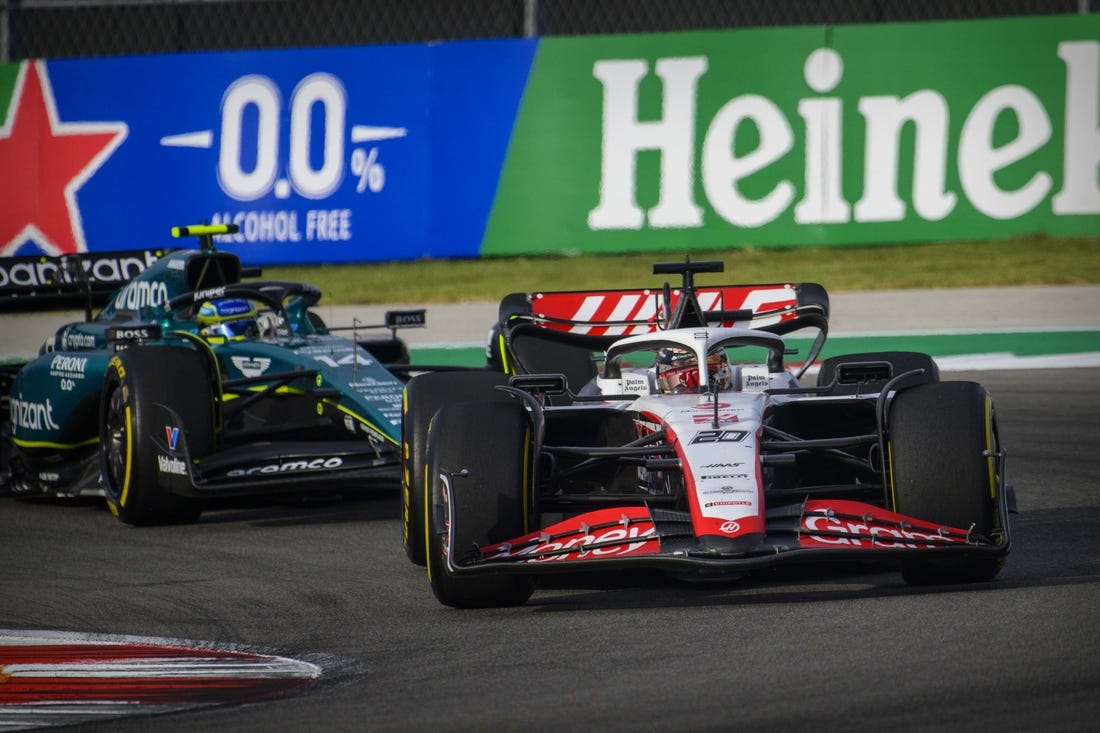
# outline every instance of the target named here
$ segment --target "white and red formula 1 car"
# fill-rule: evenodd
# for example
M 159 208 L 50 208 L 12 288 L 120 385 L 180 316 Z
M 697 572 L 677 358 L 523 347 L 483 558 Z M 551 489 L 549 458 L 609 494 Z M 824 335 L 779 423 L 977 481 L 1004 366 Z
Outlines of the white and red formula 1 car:
M 847 559 L 897 560 L 908 583 L 990 581 L 1001 569 L 1010 546 L 1008 515 L 1013 506 L 991 398 L 981 384 L 941 380 L 934 360 L 925 354 L 898 351 L 835 356 L 820 362 L 816 381 L 806 375 L 825 343 L 829 299 L 823 287 L 812 283 L 696 287 L 695 274 L 722 271 L 721 261 L 655 264 L 654 273 L 680 273 L 680 288 L 517 294 L 506 296 L 488 348 L 489 372 L 439 372 L 416 377 L 407 385 L 403 431 L 405 549 L 412 562 L 427 565 L 434 594 L 446 606 L 471 607 L 524 604 L 540 574 L 636 566 L 658 567 L 689 578 L 728 577 L 783 563 Z

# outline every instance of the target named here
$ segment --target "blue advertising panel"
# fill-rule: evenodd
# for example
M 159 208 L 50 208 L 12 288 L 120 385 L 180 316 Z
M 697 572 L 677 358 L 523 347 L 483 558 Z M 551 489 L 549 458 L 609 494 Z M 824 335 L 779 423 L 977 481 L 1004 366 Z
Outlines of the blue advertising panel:
M 169 231 L 173 225 L 208 222 L 239 224 L 240 234 L 219 238 L 219 245 L 251 264 L 337 263 L 477 255 L 510 132 L 537 41 L 505 41 L 208 53 L 26 62 L 0 67 L 11 80 L 9 101 L 0 75 L 0 207 L 0 256 L 174 247 Z
M 434 48 L 431 99 L 432 108 L 431 175 L 428 201 L 429 219 L 428 242 L 432 256 L 468 257 L 478 255 L 514 125 L 539 41 L 530 39 L 515 39 L 442 44 Z
M 318 261 L 333 262 L 404 257 L 403 244 L 423 237 L 427 90 L 427 47 L 411 46 L 224 53 L 48 62 L 60 118 L 123 121 L 128 127 L 127 138 L 79 193 L 88 242 L 136 247 L 172 245 L 167 226 L 199 221 L 238 223 L 242 231 L 222 244 L 233 243 L 248 260 L 274 264 L 302 260 L 303 249 Z

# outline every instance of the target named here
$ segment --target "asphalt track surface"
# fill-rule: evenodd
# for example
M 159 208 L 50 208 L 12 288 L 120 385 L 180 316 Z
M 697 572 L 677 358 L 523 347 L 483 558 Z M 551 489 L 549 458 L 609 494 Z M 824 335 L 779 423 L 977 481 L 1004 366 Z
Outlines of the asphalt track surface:
M 721 585 L 686 585 L 655 575 L 621 574 L 562 578 L 541 587 L 524 608 L 458 612 L 436 603 L 422 570 L 409 564 L 401 553 L 397 495 L 219 505 L 192 526 L 140 529 L 119 524 L 98 501 L 0 501 L 0 629 L 40 629 L 194 639 L 269 649 L 298 658 L 330 660 L 330 671 L 307 692 L 266 702 L 104 722 L 85 729 L 120 731 L 294 730 L 383 731 L 896 730 L 1059 731 L 1100 729 L 1100 497 L 1096 481 L 1100 434 L 1100 368 L 949 374 L 986 383 L 994 397 L 1020 510 L 1013 521 L 1014 547 L 1004 572 L 991 584 L 911 589 L 890 568 L 827 566 L 783 570 Z
M 949 333 L 960 329 L 971 333 L 996 332 L 1005 329 L 1047 331 L 1060 328 L 1100 329 L 1100 285 L 1064 286 L 994 287 L 830 293 L 830 338 L 864 333 Z M 483 347 L 489 327 L 498 317 L 498 302 L 465 302 L 427 306 L 427 328 L 401 330 L 400 335 L 412 348 L 443 345 Z M 0 314 L 0 357 L 34 357 L 45 337 L 64 324 L 83 319 L 82 310 Z M 424 307 L 416 304 L 330 306 L 323 300 L 315 310 L 332 326 L 382 323 L 386 310 Z M 637 281 L 624 275 L 613 279 L 637 285 Z

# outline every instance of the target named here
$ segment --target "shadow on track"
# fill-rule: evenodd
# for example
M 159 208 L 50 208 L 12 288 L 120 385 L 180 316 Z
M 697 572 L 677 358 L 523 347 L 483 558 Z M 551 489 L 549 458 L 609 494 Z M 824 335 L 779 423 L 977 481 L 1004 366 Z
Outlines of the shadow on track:
M 401 506 L 396 491 L 382 491 L 340 494 L 328 494 L 216 500 L 210 504 L 200 519 L 199 524 L 247 523 L 254 526 L 273 527 L 300 525 L 324 525 L 395 520 L 400 517 Z
M 1013 548 L 1004 569 L 994 582 L 957 585 L 909 586 L 902 581 L 897 564 L 886 561 L 863 563 L 822 563 L 766 569 L 738 579 L 697 581 L 679 579 L 658 571 L 600 572 L 539 578 L 535 596 L 526 604 L 542 612 L 604 611 L 661 607 L 669 608 L 784 603 L 806 603 L 932 594 L 985 592 L 1029 588 L 1043 588 L 1100 583 L 1100 572 L 1095 559 L 1100 548 L 1095 529 L 1100 523 L 1100 506 L 1027 511 L 1013 516 Z

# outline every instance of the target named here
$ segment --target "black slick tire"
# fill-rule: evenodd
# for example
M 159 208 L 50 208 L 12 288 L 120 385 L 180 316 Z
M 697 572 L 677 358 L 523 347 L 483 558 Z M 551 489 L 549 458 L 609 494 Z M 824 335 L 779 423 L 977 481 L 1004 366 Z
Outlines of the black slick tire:
M 908 516 L 962 529 L 987 538 L 992 536 L 998 524 L 1000 492 L 1004 490 L 995 454 L 999 449 L 992 402 L 986 390 L 978 383 L 959 381 L 922 385 L 899 393 L 892 402 L 888 418 L 889 437 L 888 448 L 891 499 L 894 511 Z M 903 563 L 903 578 L 911 584 L 929 584 L 991 581 L 1003 566 L 1005 557 L 974 553 L 941 558 L 909 560 Z
M 521 404 L 463 403 L 442 408 L 436 415 L 430 433 L 429 487 L 425 509 L 427 532 L 427 567 L 432 590 L 441 604 L 458 608 L 477 608 L 522 605 L 534 591 L 531 579 L 523 575 L 501 574 L 470 576 L 452 571 L 447 560 L 449 550 L 456 562 L 484 547 L 523 535 L 528 531 L 531 428 Z
M 508 384 L 508 376 L 500 373 L 484 372 L 437 372 L 417 376 L 406 385 L 403 403 L 401 467 L 402 485 L 401 495 L 402 537 L 405 553 L 412 563 L 421 566 L 426 564 L 423 514 L 428 428 L 433 416 L 441 407 L 463 401 L 508 401 L 512 399 L 494 387 Z
M 210 375 L 203 355 L 186 347 L 151 346 L 127 348 L 116 353 L 110 360 L 105 378 L 100 411 L 101 439 L 100 451 L 108 508 L 123 522 L 134 525 L 190 524 L 198 519 L 203 509 L 201 500 L 172 493 L 169 483 L 180 480 L 185 467 L 168 444 L 181 445 L 166 432 L 165 407 L 177 415 L 192 459 L 200 458 L 212 452 L 214 437 L 214 409 Z

